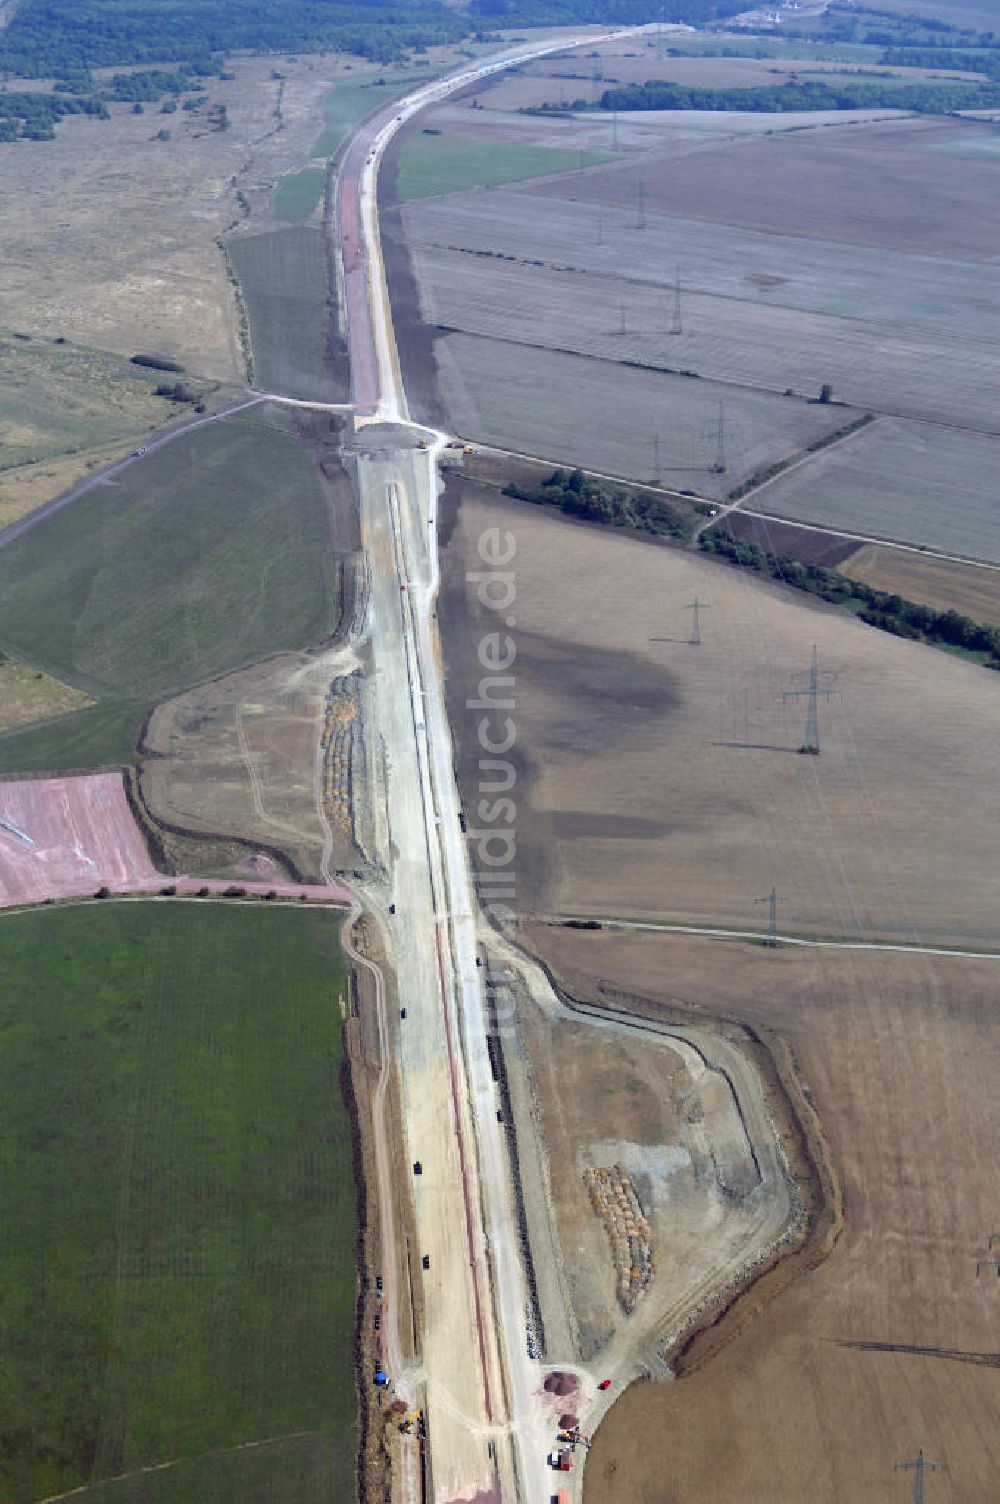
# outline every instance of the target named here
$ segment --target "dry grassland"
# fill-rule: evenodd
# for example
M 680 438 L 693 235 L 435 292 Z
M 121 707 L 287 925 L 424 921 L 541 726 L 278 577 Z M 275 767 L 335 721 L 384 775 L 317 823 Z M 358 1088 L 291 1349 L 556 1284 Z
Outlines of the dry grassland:
M 795 933 L 995 946 L 997 838 L 990 812 L 1000 797 L 994 746 L 1000 731 L 1000 685 L 995 674 L 929 647 L 892 638 L 831 607 L 695 554 L 568 522 L 556 515 L 464 486 L 465 499 L 445 556 L 444 639 L 449 648 L 449 699 L 466 799 L 476 798 L 476 714 L 464 708 L 482 674 L 472 645 L 482 624 L 464 579 L 484 528 L 510 529 L 516 542 L 516 723 L 519 738 L 517 907 L 535 911 L 758 928 L 763 918 L 755 899 L 775 885 L 788 897 L 781 921 Z M 806 670 L 814 642 L 844 697 L 821 707 L 822 757 L 800 757 L 806 706 L 782 701 L 794 673 Z M 690 646 L 691 601 L 704 602 L 701 646 Z
M 72 458 L 53 460 L 0 472 L 0 527 L 4 527 L 35 510 L 93 472 L 125 456 L 129 451 L 128 446 L 110 450 L 104 450 L 87 457 L 76 455 Z
M 857 435 L 849 445 L 813 457 L 806 466 L 777 479 L 753 497 L 752 508 L 867 535 L 895 539 L 972 558 L 1000 563 L 1000 529 L 998 525 L 996 479 L 1000 457 L 1000 436 L 885 418 Z
M 598 1504 L 658 1504 L 739 1499 L 751 1504 L 784 1504 L 809 1498 L 825 1504 L 847 1497 L 865 1504 L 908 1498 L 913 1478 L 892 1477 L 894 1463 L 915 1457 L 918 1446 L 950 1468 L 928 1481 L 928 1496 L 941 1503 L 988 1504 L 994 1498 L 1000 1451 L 995 1419 L 1000 1289 L 992 1272 L 975 1277 L 1000 1197 L 994 1081 L 1000 1060 L 994 1004 L 997 962 L 917 956 L 781 951 L 680 937 L 595 934 L 531 927 L 526 938 L 571 989 L 589 996 L 609 987 L 744 1019 L 790 1039 L 826 1131 L 845 1194 L 846 1230 L 828 1260 L 760 1310 L 751 1294 L 735 1322 L 691 1356 L 702 1364 L 668 1388 L 641 1384 L 629 1390 L 607 1417 L 588 1459 L 585 1498 Z M 840 1344 L 869 1342 L 939 1349 L 941 1357 L 863 1350 Z
M 1000 624 L 1000 571 L 956 564 L 874 545 L 864 545 L 838 566 L 841 572 L 876 589 L 898 594 L 940 610 L 954 609 L 975 620 Z
M 525 190 L 537 194 L 575 197 L 608 207 L 634 206 L 638 182 L 644 182 L 647 211 L 693 217 L 792 236 L 992 262 L 1000 233 L 999 154 L 967 151 L 970 143 L 993 141 L 993 127 L 971 122 L 924 118 L 747 139 L 658 164 L 654 156 L 590 172 L 583 180 Z
M 163 373 L 141 369 L 116 356 L 70 344 L 56 344 L 51 340 L 27 339 L 6 331 L 0 333 L 0 470 L 36 465 L 38 461 L 72 453 L 92 454 L 134 436 L 165 425 L 176 418 L 179 408 L 153 393 L 156 385 L 164 380 Z
M 43 719 L 68 713 L 93 703 L 89 696 L 73 687 L 16 660 L 0 659 L 0 731 L 5 731 Z
M 136 117 L 128 105 L 112 106 L 112 120 L 100 123 L 73 116 L 61 123 L 54 143 L 19 143 L 0 152 L 0 192 L 6 205 L 0 273 L 0 321 L 31 332 L 58 334 L 120 353 L 151 349 L 180 358 L 193 371 L 224 380 L 242 379 L 230 288 L 215 237 L 242 217 L 235 189 L 264 183 L 269 189 L 281 171 L 309 159 L 330 78 L 340 70 L 335 60 L 280 62 L 285 81 L 271 80 L 274 58 L 233 60 L 234 82 L 210 80 L 206 93 L 211 102 L 225 102 L 231 124 L 225 133 L 207 129 L 198 112 L 162 116 L 152 108 Z M 166 143 L 151 139 L 164 124 L 172 134 Z
M 612 364 L 608 362 L 455 333 L 436 342 L 441 395 L 455 431 L 488 444 L 602 472 L 647 481 L 656 479 L 654 439 L 658 437 L 660 476 L 669 485 L 717 498 L 765 465 L 798 455 L 809 443 L 844 426 L 853 416 L 850 412 L 765 393 Z M 713 473 L 721 401 L 725 404 L 727 472 Z

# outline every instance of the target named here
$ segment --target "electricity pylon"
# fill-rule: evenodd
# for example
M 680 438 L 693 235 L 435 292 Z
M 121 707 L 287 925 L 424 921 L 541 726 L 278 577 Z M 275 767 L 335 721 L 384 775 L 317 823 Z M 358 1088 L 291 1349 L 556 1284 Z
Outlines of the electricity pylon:
M 818 714 L 818 702 L 821 697 L 827 701 L 840 696 L 840 691 L 832 687 L 836 675 L 830 671 L 819 669 L 818 650 L 814 643 L 811 666 L 808 670 L 795 673 L 791 676 L 797 687 L 783 692 L 783 701 L 807 698 L 807 713 L 804 738 L 799 750 L 803 754 L 816 756 L 820 755 L 820 744 Z
M 714 427 L 715 445 L 715 456 L 710 468 L 714 474 L 724 474 L 727 468 L 725 444 L 725 414 L 724 403 L 720 400 L 719 407 L 719 414 L 717 423 Z
M 788 902 L 786 897 L 778 895 L 773 886 L 770 894 L 756 899 L 755 903 L 767 903 L 769 907 L 768 936 L 766 943 L 769 948 L 777 948 L 777 904 L 783 902 Z
M 693 611 L 692 633 L 690 639 L 691 645 L 700 645 L 701 641 L 700 620 L 700 612 L 711 607 L 706 603 L 702 603 L 696 595 L 693 602 L 688 604 L 687 608 Z
M 942 1470 L 947 1470 L 947 1464 L 927 1460 L 921 1447 L 915 1460 L 895 1464 L 895 1470 L 913 1471 L 915 1475 L 914 1480 L 913 1504 L 924 1504 L 925 1491 L 924 1476 L 927 1471 Z

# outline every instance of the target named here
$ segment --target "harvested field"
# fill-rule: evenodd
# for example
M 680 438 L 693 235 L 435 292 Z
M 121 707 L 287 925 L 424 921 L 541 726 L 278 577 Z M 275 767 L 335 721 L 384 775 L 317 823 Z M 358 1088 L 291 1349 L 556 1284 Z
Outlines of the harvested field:
M 604 360 L 697 372 L 702 377 L 779 393 L 788 390 L 814 398 L 827 381 L 839 400 L 862 409 L 999 430 L 992 383 L 1000 377 L 1000 344 L 988 337 L 977 341 L 965 332 L 901 328 L 879 321 L 758 302 L 753 271 L 746 276 L 740 298 L 694 290 L 706 277 L 703 268 L 685 264 L 681 292 L 682 333 L 674 333 L 674 296 L 668 285 L 622 275 L 623 267 L 601 273 L 498 250 L 491 256 L 439 243 L 433 214 L 416 223 L 414 262 L 427 322 L 467 333 L 594 356 Z M 636 231 L 605 223 L 601 233 L 610 245 L 636 239 Z
M 1000 624 L 1000 572 L 956 564 L 932 558 L 925 558 L 876 545 L 865 545 L 838 566 L 843 573 L 876 589 L 897 594 L 940 610 L 953 609 L 975 620 Z
M 4 650 L 103 700 L 133 703 L 132 738 L 150 701 L 272 652 L 309 645 L 328 637 L 338 622 L 337 569 L 323 484 L 313 457 L 290 435 L 267 425 L 266 409 L 203 427 L 136 462 L 112 486 L 102 487 L 44 521 L 0 551 L 0 637 Z M 121 759 L 121 742 L 116 738 L 96 765 Z M 10 749 L 0 737 L 0 760 Z M 56 766 L 87 767 L 78 761 Z
M 844 426 L 853 414 L 839 409 L 683 377 L 613 365 L 608 362 L 455 333 L 438 340 L 435 346 L 442 400 L 456 432 L 497 446 L 611 474 L 649 481 L 657 479 L 654 437 L 659 439 L 659 478 L 669 485 L 717 498 L 763 467 L 798 454 L 811 442 Z M 714 473 L 721 402 L 724 406 L 726 473 Z
M 1000 563 L 1000 528 L 997 521 L 996 478 L 1000 457 L 1000 436 L 883 418 L 842 448 L 814 456 L 806 465 L 755 494 L 751 506 L 779 515 L 869 535 L 893 539 L 969 557 Z
M 202 1501 L 219 1498 L 352 1501 L 355 1496 L 356 1403 L 353 1376 L 356 1211 L 350 1120 L 337 1086 L 342 1057 L 335 998 L 347 989 L 335 914 L 110 904 L 96 909 L 41 912 L 4 918 L 6 997 L 1 1117 L 5 1140 L 18 1145 L 3 1231 L 5 1360 L 8 1375 L 0 1405 L 5 1444 L 0 1479 L 4 1499 L 22 1504 L 78 1487 L 86 1500 Z M 165 1472 L 147 1482 L 135 1473 L 159 1464 Z
M 863 545 L 817 528 L 807 527 L 737 510 L 726 514 L 725 528 L 733 538 L 754 544 L 766 552 L 792 557 L 808 564 L 816 564 L 831 568 L 841 568 Z
M 348 401 L 349 393 L 346 353 L 341 340 L 330 341 L 331 302 L 327 272 L 324 230 L 311 225 L 229 238 L 227 245 L 229 258 L 240 283 L 248 314 L 254 383 L 259 390 L 326 402 Z
M 844 1189 L 846 1230 L 827 1261 L 764 1305 L 753 1296 L 688 1356 L 693 1370 L 672 1386 L 635 1385 L 613 1408 L 588 1456 L 585 1497 L 600 1504 L 609 1499 L 747 1500 L 751 1504 L 815 1497 L 825 1503 L 847 1494 L 866 1504 L 907 1497 L 907 1480 L 893 1478 L 894 1463 L 913 1459 L 919 1446 L 950 1469 L 932 1478 L 935 1500 L 991 1501 L 1000 1453 L 994 1425 L 997 1338 L 995 1279 L 975 1276 L 999 1193 L 992 1083 L 999 1053 L 994 1008 L 997 963 L 913 955 L 769 952 L 749 945 L 650 935 L 590 934 L 531 926 L 526 939 L 572 991 L 626 1005 L 629 993 L 660 1000 L 670 1007 L 735 1016 L 788 1038 L 819 1113 Z M 890 1350 L 905 1344 L 931 1350 L 926 1356 Z M 847 1344 L 869 1342 L 890 1349 L 870 1352 Z
M 992 126 L 924 118 L 772 136 L 705 150 L 681 160 L 656 161 L 652 156 L 590 173 L 583 181 L 524 190 L 620 207 L 634 205 L 639 179 L 644 182 L 647 211 L 696 218 L 803 238 L 992 262 L 1000 227 L 1000 200 L 994 188 L 1000 158 L 939 149 L 990 138 Z
M 588 169 L 543 197 L 531 187 L 406 206 L 402 218 L 427 323 L 476 338 L 476 348 L 449 338 L 438 340 L 439 386 L 453 424 L 469 437 L 553 455 L 552 434 L 571 435 L 579 419 L 564 409 L 560 387 L 573 388 L 578 363 L 556 377 L 549 349 L 679 371 L 758 392 L 814 394 L 828 381 L 838 399 L 885 416 L 873 430 L 761 492 L 750 506 L 834 527 L 989 558 L 996 417 L 990 395 L 1000 377 L 1000 342 L 993 338 L 989 318 L 999 305 L 994 267 L 972 261 L 980 201 L 968 199 L 966 259 L 928 255 L 922 236 L 906 251 L 752 231 L 649 212 L 651 195 L 646 193 L 640 231 L 634 171 L 620 163 L 613 181 L 630 176 L 629 194 L 615 206 L 591 201 L 594 182 L 612 180 L 607 169 Z M 587 464 L 644 480 L 652 476 L 654 434 L 666 407 L 673 431 L 660 431 L 662 472 L 675 484 L 701 490 L 701 482 L 681 479 L 676 465 L 691 465 L 691 414 L 662 387 L 647 418 L 635 393 L 636 380 L 664 380 L 597 365 L 603 402 L 614 392 L 610 421 L 586 403 Z M 963 125 L 924 122 L 934 145 L 962 139 Z M 738 408 L 729 416 L 734 397 L 726 397 L 729 436 L 737 445 L 747 432 Z M 680 274 L 682 333 L 674 334 L 674 279 Z M 490 367 L 503 372 L 508 388 L 497 398 L 488 381 Z M 888 127 L 863 127 L 854 138 L 876 144 Z M 606 426 L 626 440 L 610 454 L 603 440 Z M 710 183 L 715 151 L 695 154 Z M 686 427 L 687 447 L 676 451 L 677 429 Z M 725 150 L 738 161 L 745 148 L 732 142 Z M 529 393 L 527 418 L 515 410 Z M 762 414 L 750 419 L 751 442 Z
M 998 801 L 997 768 L 991 749 L 1000 730 L 1000 685 L 995 674 L 925 646 L 888 637 L 838 610 L 720 563 L 510 502 L 457 480 L 450 484 L 447 505 L 464 498 L 445 552 L 441 613 L 449 670 L 448 691 L 464 796 L 471 810 L 478 795 L 476 715 L 465 708 L 482 675 L 474 650 L 486 614 L 469 601 L 465 576 L 487 527 L 511 531 L 515 542 L 518 801 L 517 909 L 756 928 L 763 916 L 755 900 L 776 885 L 789 898 L 781 922 L 797 933 L 995 947 L 996 835 L 983 813 Z M 821 707 L 822 756 L 800 757 L 806 706 L 782 700 L 815 644 L 844 697 Z M 691 647 L 691 601 L 702 601 L 701 646 Z
M 565 149 L 604 152 L 613 157 L 629 153 L 657 150 L 681 155 L 706 143 L 790 130 L 801 131 L 832 125 L 898 117 L 899 111 L 787 112 L 779 116 L 737 111 L 636 111 L 620 113 L 616 121 L 611 112 L 590 111 L 574 114 L 524 115 L 493 107 L 491 95 L 484 95 L 486 103 L 472 108 L 473 94 L 436 107 L 426 117 L 433 125 L 472 137 Z
M 410 205 L 404 210 L 404 225 L 412 245 L 494 254 L 482 257 L 484 279 L 508 256 L 606 279 L 610 277 L 671 292 L 679 268 L 685 295 L 697 294 L 778 309 L 789 309 L 883 327 L 886 337 L 895 325 L 910 339 L 935 332 L 966 337 L 975 360 L 980 346 L 992 344 L 983 321 L 1000 310 L 995 267 L 961 258 L 948 259 L 924 254 L 918 244 L 905 252 L 858 245 L 846 252 L 841 245 L 775 233 L 739 230 L 674 214 L 652 215 L 647 197 L 644 229 L 638 231 L 635 180 L 624 206 L 596 206 L 576 190 L 607 169 L 594 169 L 568 184 L 577 200 L 540 196 L 531 186 Z M 731 146 L 737 158 L 743 147 Z
M 77 710 L 94 703 L 89 697 L 78 690 L 15 660 L 0 657 L 0 732 Z
M 890 11 L 899 11 L 908 16 L 919 16 L 946 22 L 950 25 L 988 31 L 995 27 L 996 13 L 992 0 L 911 0 L 888 0 L 883 9 Z

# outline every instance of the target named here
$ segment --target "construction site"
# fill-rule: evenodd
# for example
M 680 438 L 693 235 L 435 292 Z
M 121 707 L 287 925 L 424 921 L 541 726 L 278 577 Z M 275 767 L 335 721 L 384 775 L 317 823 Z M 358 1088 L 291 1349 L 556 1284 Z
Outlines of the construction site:
M 932 296 L 926 267 L 907 289 L 878 280 L 910 254 L 887 206 L 853 269 L 828 223 L 809 257 L 761 282 L 764 233 L 732 188 L 752 257 L 736 268 L 732 229 L 699 198 L 698 161 L 725 176 L 739 154 L 773 172 L 815 154 L 827 181 L 879 150 L 911 172 L 916 151 L 949 151 L 966 124 L 857 119 L 774 129 L 736 118 L 723 141 L 715 124 L 534 115 L 582 60 L 641 82 L 647 49 L 671 82 L 662 29 L 587 30 L 498 42 L 377 95 L 343 140 L 309 228 L 326 241 L 330 350 L 349 403 L 252 390 L 233 412 L 263 451 L 280 432 L 311 510 L 268 512 L 259 551 L 230 583 L 226 653 L 206 654 L 197 633 L 222 635 L 203 581 L 175 639 L 198 670 L 142 680 L 101 573 L 70 581 L 103 633 L 101 655 L 75 626 L 51 638 L 68 663 L 15 664 L 41 704 L 40 733 L 121 703 L 138 728 L 128 758 L 33 764 L 0 784 L 0 909 L 80 905 L 111 899 L 184 905 L 205 944 L 222 905 L 302 904 L 302 992 L 288 1018 L 272 966 L 265 1001 L 301 1045 L 318 1019 L 343 1042 L 343 1063 L 324 1054 L 311 1085 L 346 1114 L 336 1172 L 357 1191 L 357 1244 L 335 1273 L 353 1308 L 357 1425 L 321 1493 L 403 1504 L 618 1504 L 906 1498 L 993 1504 L 1000 1452 L 993 1416 L 1000 1236 L 996 1229 L 995 822 L 1000 683 L 986 655 L 892 632 L 855 609 L 698 545 L 748 525 L 773 555 L 769 516 L 742 506 L 759 488 L 781 497 L 782 528 L 815 524 L 799 490 L 931 429 L 928 453 L 980 455 L 945 551 L 930 477 L 912 514 L 886 492 L 862 515 L 834 496 L 815 525 L 842 565 L 991 610 L 996 560 L 982 483 L 993 433 L 936 431 L 952 421 L 904 356 L 907 309 Z M 75 516 L 67 501 L 8 541 L 26 557 L 6 605 L 15 635 L 44 598 L 46 527 Z M 474 177 L 480 160 L 462 133 L 556 156 L 518 158 L 533 185 L 475 180 L 438 193 L 437 160 Z M 272 559 L 290 536 L 282 568 L 301 586 L 300 615 L 274 652 L 241 650 L 273 603 Z M 893 335 L 858 374 L 842 301 L 862 287 Z M 176 1465 L 154 1449 L 113 1473 L 125 1450 L 102 1420 L 103 1476 L 45 1495 L 54 1500 Z M 670 173 L 676 172 L 705 279 L 694 291 L 660 253 L 676 228 Z M 248 1089 L 209 1020 L 192 1037 L 243 1112 Z M 289 1159 L 298 1194 L 309 1205 L 327 1124 Z M 818 383 L 811 344 L 834 319 L 842 363 Z M 139 982 L 106 1032 L 144 1039 Z M 761 59 L 718 60 L 737 82 L 766 73 Z M 654 280 L 622 259 L 641 229 Z M 920 350 L 952 348 L 932 308 Z M 328 1417 L 304 1407 L 312 1440 L 333 1435 Z M 118 470 L 167 463 L 143 445 Z M 664 340 L 699 364 L 663 368 Z M 100 492 L 102 527 L 126 511 Z M 291 1409 L 277 1440 L 299 1436 Z

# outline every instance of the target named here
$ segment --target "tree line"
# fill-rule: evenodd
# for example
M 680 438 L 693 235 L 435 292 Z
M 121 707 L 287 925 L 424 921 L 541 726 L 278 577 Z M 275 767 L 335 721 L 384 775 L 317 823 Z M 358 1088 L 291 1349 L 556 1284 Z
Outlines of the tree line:
M 690 518 L 661 497 L 605 485 L 589 479 L 578 468 L 571 471 L 559 468 L 540 487 L 530 488 L 511 482 L 503 488 L 503 494 L 540 505 L 557 507 L 566 515 L 580 519 L 686 541 L 690 539 L 693 528 Z
M 715 529 L 700 536 L 699 547 L 739 567 L 746 568 L 844 607 L 860 602 L 859 619 L 877 628 L 905 638 L 988 654 L 987 666 L 1000 671 L 1000 627 L 976 621 L 952 609 L 941 611 L 856 581 L 832 568 L 804 563 L 789 556 L 767 552 L 755 544 L 736 539 L 730 534 Z
M 910 112 L 941 114 L 960 109 L 993 108 L 1000 106 L 1000 84 L 967 82 L 872 82 L 841 84 L 790 79 L 781 85 L 722 89 L 686 86 L 657 80 L 605 90 L 600 99 L 600 109 L 624 111 L 654 110 L 739 111 L 757 113 L 780 113 L 894 108 Z M 572 109 L 594 108 L 582 100 L 574 102 Z
M 472 0 L 466 8 L 435 0 L 307 0 L 111 0 L 21 0 L 8 27 L 0 33 L 0 73 L 23 78 L 63 78 L 86 69 L 150 63 L 199 62 L 219 54 L 344 51 L 381 63 L 399 62 L 409 53 L 475 36 L 482 37 L 499 25 L 632 24 L 658 19 L 699 24 L 722 20 L 744 8 L 745 0 Z

